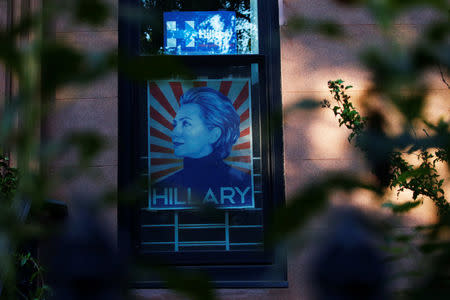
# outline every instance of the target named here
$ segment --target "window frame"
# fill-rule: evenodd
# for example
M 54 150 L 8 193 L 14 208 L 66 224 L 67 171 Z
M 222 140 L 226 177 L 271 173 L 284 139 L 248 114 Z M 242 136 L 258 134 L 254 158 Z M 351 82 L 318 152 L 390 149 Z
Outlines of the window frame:
M 151 65 L 156 60 L 166 59 L 170 62 L 176 60 L 188 67 L 208 63 L 217 65 L 258 63 L 263 81 L 266 85 L 261 87 L 267 96 L 265 105 L 261 105 L 261 132 L 266 132 L 265 163 L 268 172 L 265 182 L 264 224 L 269 223 L 268 214 L 285 203 L 283 145 L 282 124 L 280 47 L 278 13 L 278 1 L 274 0 L 267 1 L 258 0 L 258 8 L 259 54 L 232 55 L 180 56 L 165 55 L 139 56 L 140 24 L 128 22 L 123 13 L 119 13 L 119 83 L 118 120 L 119 124 L 118 141 L 118 190 L 119 194 L 118 217 L 118 237 L 119 251 L 145 260 L 145 255 L 138 254 L 137 241 L 139 241 L 138 229 L 140 225 L 138 221 L 139 208 L 124 204 L 120 195 L 130 187 L 136 179 L 139 162 L 138 154 L 140 149 L 138 128 L 146 128 L 145 120 L 135 118 L 143 99 L 146 99 L 145 86 L 146 81 L 131 80 L 121 71 L 127 68 L 123 63 L 133 59 L 141 65 Z M 262 256 L 255 255 L 255 251 L 230 251 L 218 264 L 216 259 L 208 261 L 204 253 L 183 253 L 176 258 L 166 264 L 175 264 L 181 269 L 206 271 L 210 276 L 217 287 L 239 288 L 248 287 L 287 287 L 286 253 L 282 246 L 275 249 L 265 248 Z M 165 287 L 163 282 L 150 275 L 133 279 L 131 286 L 137 288 L 158 288 Z M 139 0 L 119 0 L 119 12 L 125 12 L 131 7 L 139 7 Z M 280 118 L 269 118 L 274 112 L 279 114 Z M 168 255 L 168 260 L 178 255 Z

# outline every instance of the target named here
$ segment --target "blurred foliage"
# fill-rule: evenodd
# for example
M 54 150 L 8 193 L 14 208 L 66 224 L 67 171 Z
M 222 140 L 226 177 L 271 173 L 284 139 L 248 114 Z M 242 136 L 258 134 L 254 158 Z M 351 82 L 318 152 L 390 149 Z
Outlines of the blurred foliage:
M 449 165 L 448 154 L 450 147 L 450 120 L 447 113 L 439 120 L 427 120 L 425 111 L 430 109 L 429 97 L 437 83 L 430 81 L 430 74 L 435 73 L 441 79 L 443 88 L 450 88 L 447 81 L 450 71 L 450 29 L 449 16 L 450 6 L 448 1 L 434 0 L 403 1 L 399 0 L 334 0 L 341 6 L 356 7 L 369 13 L 380 36 L 379 46 L 365 46 L 360 51 L 360 59 L 370 76 L 370 86 L 360 98 L 364 113 L 357 109 L 348 93 L 353 86 L 345 85 L 342 79 L 327 82 L 333 101 L 304 99 L 295 104 L 295 109 L 311 109 L 320 105 L 331 110 L 338 121 L 339 127 L 345 127 L 349 133 L 348 139 L 364 156 L 366 162 L 374 176 L 372 181 L 364 173 L 363 179 L 356 178 L 342 181 L 331 180 L 326 176 L 319 183 L 323 191 L 314 183 L 300 190 L 279 213 L 274 222 L 273 236 L 286 234 L 298 229 L 327 205 L 331 191 L 347 191 L 359 188 L 367 189 L 364 184 L 380 192 L 377 198 L 385 200 L 381 207 L 391 210 L 395 219 L 385 220 L 389 225 L 384 231 L 383 251 L 392 274 L 387 283 L 393 291 L 392 297 L 402 299 L 448 299 L 450 292 L 450 242 L 448 234 L 450 227 L 450 203 L 445 197 Z M 410 227 L 402 225 L 404 214 L 421 206 L 424 202 L 432 200 L 437 212 L 436 223 Z M 287 24 L 286 33 L 290 37 L 303 32 L 325 33 L 310 24 L 318 24 L 327 20 L 311 20 L 302 16 L 294 16 Z M 396 32 L 401 19 L 406 18 L 420 19 L 415 38 L 407 42 L 403 41 Z M 336 23 L 333 30 L 346 36 L 346 27 Z M 391 190 L 397 191 L 397 199 L 386 200 Z M 391 129 L 392 120 L 400 120 L 398 129 Z M 400 194 L 410 195 L 410 199 L 400 200 Z M 443 101 L 450 102 L 446 93 Z
M 53 218 L 44 214 L 52 192 L 84 175 L 95 182 L 95 174 L 89 170 L 95 158 L 108 146 L 104 137 L 94 130 L 71 130 L 58 139 L 48 140 L 40 129 L 55 107 L 54 102 L 56 91 L 71 86 L 83 87 L 117 68 L 118 62 L 117 49 L 103 50 L 86 50 L 65 39 L 58 39 L 52 34 L 54 23 L 62 22 L 67 26 L 82 26 L 90 28 L 104 25 L 111 17 L 111 6 L 104 0 L 43 0 L 40 7 L 34 10 L 26 10 L 7 27 L 0 28 L 0 67 L 11 75 L 15 88 L 0 103 L 5 104 L 0 109 L 0 274 L 0 299 L 48 299 L 50 288 L 44 280 L 44 266 L 29 253 L 21 250 L 24 245 L 48 237 L 50 233 L 60 230 L 61 224 L 56 226 L 44 218 Z M 93 270 L 94 266 L 89 264 L 83 269 L 81 264 L 75 263 L 81 257 L 74 257 L 74 263 L 66 265 L 65 254 L 69 245 L 60 245 L 60 251 L 51 259 L 60 263 L 58 268 L 75 277 L 59 276 L 64 280 L 70 281 L 76 293 L 88 292 L 99 296 L 107 288 L 101 284 L 102 278 L 94 277 L 113 268 L 110 262 L 100 265 L 105 270 Z M 177 284 L 177 279 L 183 278 L 176 269 L 160 267 L 156 268 L 172 287 L 181 293 L 196 299 L 213 299 L 214 295 L 208 281 L 196 275 L 186 276 L 188 284 Z M 168 64 L 161 68 L 149 68 L 131 60 L 122 64 L 124 72 L 135 78 L 159 76 L 168 70 Z M 58 168 L 52 168 L 54 162 L 64 157 L 69 153 L 75 153 L 76 161 L 72 164 Z M 68 243 L 83 244 L 81 233 L 77 233 L 81 225 L 77 224 L 69 234 Z M 133 203 L 136 194 L 133 190 L 122 197 Z M 87 245 L 87 250 L 81 256 L 92 257 L 96 250 Z M 10 1 L 15 8 L 27 6 L 20 1 Z M 129 23 L 137 17 L 136 11 L 129 11 Z M 58 296 L 68 291 L 57 285 Z M 110 287 L 117 290 L 116 298 L 123 283 Z M 118 199 L 109 192 L 107 200 Z M 124 259 L 111 254 L 112 259 L 119 260 Z M 14 157 L 12 165 L 6 157 Z M 101 207 L 111 203 L 96 203 Z M 129 280 L 123 276 L 116 280 Z M 176 61 L 170 70 L 177 68 Z M 90 287 L 98 290 L 89 292 Z M 85 279 L 81 276 L 94 276 Z
M 21 281 L 19 281 L 16 291 L 20 299 L 37 300 L 48 299 L 48 297 L 51 293 L 51 288 L 46 284 L 45 279 L 45 269 L 36 258 L 34 258 L 29 252 L 25 254 L 20 253 L 16 255 L 16 267 L 23 272 L 24 268 L 30 276 L 25 278 Z
M 417 148 L 411 143 L 407 152 L 393 151 L 387 155 L 389 156 L 387 180 L 390 182 L 388 184 L 391 189 L 397 188 L 398 194 L 407 190 L 411 191 L 413 200 L 418 200 L 418 196 L 427 197 L 435 203 L 439 214 L 446 215 L 450 213 L 450 204 L 445 198 L 443 189 L 444 181 L 439 175 L 436 166 L 439 162 L 448 163 L 448 150 L 439 144 L 435 145 L 436 149 L 432 154 L 428 149 L 420 149 L 416 155 L 419 162 L 416 166 L 407 162 L 407 154 L 413 153 Z M 338 105 L 331 108 L 331 103 L 327 100 L 323 100 L 323 107 L 327 107 L 333 111 L 334 115 L 338 118 L 339 126 L 345 125 L 350 131 L 348 139 L 350 143 L 355 136 L 358 142 L 354 145 L 366 152 L 371 145 L 365 145 L 363 142 L 369 139 L 361 137 L 368 133 L 364 132 L 366 126 L 367 117 L 361 117 L 360 113 L 354 107 L 346 91 L 353 86 L 343 86 L 344 81 L 340 79 L 337 80 L 328 82 L 330 93 L 334 95 L 334 99 Z M 435 137 L 440 140 L 444 140 L 448 139 L 449 132 L 449 124 L 441 120 L 437 125 L 433 125 L 428 122 L 424 123 L 428 130 L 424 132 L 433 132 Z M 401 211 L 405 211 L 407 207 L 413 208 L 418 205 L 404 205 L 396 206 L 391 203 L 388 207 L 398 211 L 401 206 Z
M 294 16 L 289 18 L 285 32 L 289 36 L 293 36 L 300 31 L 311 32 L 316 32 L 324 35 L 330 38 L 341 38 L 345 35 L 343 30 L 341 26 L 337 23 L 329 20 L 320 20 L 310 19 L 300 16 Z
M 450 213 L 450 204 L 445 197 L 443 175 L 437 170 L 437 164 L 442 163 L 448 164 L 448 148 L 444 147 L 448 142 L 444 142 L 428 147 L 418 147 L 412 143 L 405 149 L 396 150 L 392 147 L 392 152 L 388 154 L 389 160 L 387 164 L 389 173 L 379 182 L 387 182 L 389 188 L 397 190 L 397 196 L 406 191 L 412 192 L 412 200 L 399 203 L 398 198 L 396 203 L 389 201 L 382 204 L 383 207 L 390 208 L 394 214 L 406 213 L 424 203 L 424 199 L 431 199 L 436 207 L 440 220 L 434 228 L 432 235 L 424 235 L 422 228 L 416 228 L 409 234 L 398 236 L 394 230 L 387 232 L 389 242 L 386 244 L 395 244 L 395 246 L 386 246 L 385 251 L 389 260 L 406 259 L 411 255 L 406 249 L 411 248 L 420 249 L 424 256 L 423 262 L 416 262 L 416 270 L 395 274 L 404 278 L 412 277 L 425 279 L 430 274 L 422 271 L 423 265 L 427 262 L 435 260 L 444 262 L 444 265 L 435 265 L 436 269 L 432 269 L 427 271 L 439 275 L 439 280 L 449 283 L 445 270 L 449 267 L 447 258 L 450 252 L 450 240 L 437 234 L 439 231 L 446 232 L 449 226 L 448 220 Z M 334 95 L 334 99 L 338 105 L 331 108 L 330 100 L 322 100 L 323 107 L 330 109 L 338 119 L 339 126 L 345 125 L 350 131 L 348 139 L 350 143 L 356 137 L 355 146 L 366 153 L 370 146 L 363 143 L 370 138 L 363 138 L 369 128 L 365 125 L 369 118 L 362 117 L 349 100 L 351 98 L 346 92 L 352 86 L 343 86 L 344 81 L 339 79 L 328 83 L 330 93 Z M 423 129 L 427 136 L 431 135 L 439 140 L 448 141 L 450 132 L 448 123 L 441 119 L 436 126 L 425 120 L 422 124 L 428 129 Z M 424 291 L 420 289 L 408 289 L 397 292 L 400 297 L 410 297 L 416 295 L 423 295 Z M 414 152 L 417 163 L 410 163 L 408 158 Z M 444 287 L 444 295 L 448 292 Z M 413 239 L 420 239 L 413 243 Z M 390 142 L 385 140 L 380 142 Z
M 392 151 L 389 155 L 389 172 L 387 175 L 389 182 L 389 188 L 398 190 L 397 195 L 406 190 L 411 191 L 413 200 L 418 200 L 418 197 L 427 197 L 434 202 L 440 215 L 446 215 L 450 213 L 450 204 L 445 198 L 443 187 L 445 179 L 441 179 L 436 166 L 439 162 L 448 164 L 448 150 L 441 143 L 434 145 L 434 151 L 421 147 L 418 151 L 414 144 L 408 145 L 408 151 L 403 152 L 399 151 Z M 334 94 L 334 99 L 338 105 L 331 108 L 331 103 L 327 100 L 323 100 L 323 106 L 332 110 L 339 122 L 339 126 L 345 125 L 350 131 L 348 139 L 350 143 L 355 136 L 359 141 L 355 145 L 363 151 L 367 151 L 369 146 L 361 143 L 361 141 L 367 141 L 361 137 L 367 133 L 364 130 L 366 126 L 367 118 L 360 115 L 349 100 L 351 97 L 345 93 L 351 86 L 343 86 L 344 81 L 340 79 L 328 82 L 330 93 Z M 428 131 L 439 140 L 444 141 L 448 139 L 449 133 L 449 123 L 440 120 L 437 126 L 425 121 L 423 124 L 428 130 L 423 129 L 429 137 Z M 412 164 L 407 161 L 407 155 L 416 152 L 418 163 L 417 165 Z M 398 206 L 391 204 L 387 207 L 392 207 L 394 211 L 402 207 L 401 211 L 404 211 L 408 207 L 412 208 L 418 205 L 402 205 Z
M 363 188 L 379 194 L 381 191 L 375 186 L 347 174 L 338 173 L 334 174 L 330 173 L 322 179 L 318 180 L 311 184 L 300 193 L 292 197 L 286 207 L 278 211 L 273 218 L 272 225 L 268 234 L 269 241 L 273 247 L 278 242 L 303 225 L 312 217 L 323 211 L 326 207 L 330 195 L 338 190 L 349 191 L 359 188 Z
M 420 250 L 424 257 L 416 263 L 421 269 L 397 274 L 402 278 L 419 278 L 406 290 L 401 290 L 401 296 L 413 299 L 435 298 L 448 299 L 450 286 L 449 282 L 450 258 L 448 232 L 450 228 L 449 203 L 444 197 L 443 182 L 439 175 L 438 163 L 448 165 L 448 152 L 450 144 L 449 121 L 444 119 L 438 122 L 423 120 L 423 111 L 427 107 L 426 98 L 431 88 L 425 77 L 428 73 L 439 68 L 444 84 L 450 70 L 449 19 L 449 3 L 443 0 L 335 0 L 343 5 L 354 5 L 367 9 L 381 33 L 388 42 L 384 47 L 364 49 L 361 54 L 361 60 L 371 74 L 372 84 L 368 92 L 367 101 L 377 97 L 388 103 L 402 116 L 402 133 L 392 136 L 386 126 L 386 116 L 374 107 L 369 110 L 366 117 L 362 117 L 350 101 L 346 92 L 351 86 L 342 86 L 342 81 L 331 82 L 331 92 L 337 104 L 333 112 L 338 118 L 340 124 L 351 131 L 349 138 L 364 154 L 378 181 L 372 182 L 342 174 L 329 174 L 303 190 L 273 217 L 274 225 L 268 238 L 275 243 L 298 229 L 324 208 L 331 194 L 340 190 L 367 189 L 380 195 L 384 188 L 413 191 L 413 200 L 398 204 L 393 201 L 382 204 L 397 214 L 408 211 L 420 205 L 423 197 L 432 199 L 439 213 L 435 224 L 427 224 L 413 228 L 411 232 L 398 234 L 395 228 L 386 234 L 385 252 L 390 260 L 406 258 L 411 248 Z M 110 8 L 103 0 L 43 0 L 44 9 L 27 13 L 10 28 L 0 28 L 0 64 L 11 72 L 19 88 L 7 101 L 0 118 L 0 150 L 14 154 L 15 165 L 21 176 L 17 182 L 17 172 L 2 155 L 0 159 L 1 184 L 0 205 L 0 276 L 2 283 L 2 297 L 15 298 L 17 256 L 21 267 L 31 265 L 38 272 L 32 280 L 40 278 L 42 270 L 37 261 L 27 255 L 17 255 L 20 244 L 40 238 L 43 230 L 49 229 L 35 219 L 24 223 L 24 215 L 38 213 L 54 188 L 81 175 L 105 146 L 105 140 L 97 132 L 85 131 L 71 132 L 59 140 L 49 141 L 41 137 L 39 127 L 53 106 L 53 96 L 57 90 L 71 84 L 87 84 L 117 67 L 117 49 L 106 51 L 89 51 L 75 47 L 68 42 L 54 39 L 47 30 L 53 20 L 60 16 L 76 25 L 99 26 L 110 17 Z M 208 282 L 200 276 L 181 274 L 174 270 L 161 267 L 149 266 L 168 282 L 169 286 L 189 297 L 200 299 L 213 299 L 214 295 Z M 398 42 L 392 32 L 393 26 L 398 19 L 413 8 L 417 9 L 430 8 L 438 17 L 425 24 L 415 41 L 406 45 Z M 335 22 L 327 20 L 310 20 L 297 15 L 288 22 L 288 33 L 293 34 L 307 30 L 338 38 L 346 34 L 344 28 Z M 131 78 L 158 78 L 178 66 L 162 63 L 156 67 L 142 66 L 138 60 L 122 63 Z M 76 163 L 49 175 L 49 165 L 72 149 L 79 155 Z M 147 10 L 142 15 L 131 10 L 124 12 L 130 19 L 130 23 L 155 17 Z M 418 120 L 424 121 L 425 137 L 416 137 L 415 128 Z M 148 30 L 151 39 L 162 39 L 160 27 L 155 27 Z M 318 106 L 309 99 L 297 107 L 311 109 Z M 408 163 L 404 155 L 417 155 L 419 164 Z M 146 1 L 150 7 L 157 2 L 170 7 L 169 1 Z M 227 1 L 215 1 L 210 5 L 226 5 Z M 235 6 L 243 1 L 230 1 Z M 177 281 L 181 278 L 189 278 L 184 281 Z
M 10 166 L 9 162 L 9 158 L 3 155 L 0 155 L 0 199 L 5 200 L 2 203 L 6 200 L 12 199 L 15 192 L 17 188 L 18 182 L 18 174 L 17 169 Z
M 87 83 L 113 69 L 115 65 L 115 51 L 95 53 L 77 49 L 66 41 L 56 40 L 47 31 L 50 22 L 67 13 L 73 16 L 66 18 L 74 23 L 95 25 L 103 23 L 109 14 L 109 7 L 102 1 L 43 1 L 44 9 L 22 11 L 21 16 L 7 27 L 0 28 L 0 62 L 2 69 L 9 73 L 15 87 L 1 102 L 4 106 L 0 112 L 0 148 L 3 153 L 11 153 L 15 168 L 11 168 L 11 162 L 4 156 L 0 157 L 1 170 L 0 195 L 0 255 L 1 259 L 0 276 L 0 295 L 2 299 L 46 299 L 49 288 L 43 280 L 43 266 L 29 252 L 22 253 L 20 249 L 31 241 L 35 241 L 43 237 L 51 228 L 37 217 L 44 211 L 44 207 L 53 190 L 66 181 L 60 173 L 49 174 L 50 164 L 69 150 L 74 149 L 79 155 L 79 163 L 71 167 L 72 179 L 82 175 L 82 171 L 103 148 L 104 139 L 94 132 L 71 132 L 57 141 L 48 141 L 40 135 L 40 127 L 52 107 L 56 90 L 74 83 Z M 11 1 L 9 9 L 26 8 L 22 1 Z

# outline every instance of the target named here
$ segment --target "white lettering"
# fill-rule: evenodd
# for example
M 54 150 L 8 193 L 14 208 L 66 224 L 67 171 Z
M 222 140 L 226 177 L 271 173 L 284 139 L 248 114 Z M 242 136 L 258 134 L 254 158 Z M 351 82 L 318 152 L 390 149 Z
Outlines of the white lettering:
M 156 189 L 157 188 L 153 189 L 153 205 L 156 205 L 157 200 L 159 199 L 164 200 L 164 205 L 167 205 L 168 203 L 168 189 L 166 188 L 164 188 L 164 194 L 157 195 L 157 193 Z
M 215 202 L 213 203 L 218 204 L 218 202 L 214 194 L 211 189 L 212 188 L 209 188 L 207 193 L 203 200 L 203 203 L 211 202 Z
M 178 198 L 178 188 L 174 188 L 174 204 L 177 205 L 184 205 L 187 203 L 184 201 L 179 201 Z
M 235 202 L 233 199 L 235 192 L 233 188 L 231 187 L 221 187 L 220 190 L 220 203 L 223 205 L 226 198 L 231 204 L 235 204 Z M 232 192 L 230 194 L 226 195 L 225 194 L 226 191 Z
M 244 204 L 245 202 L 245 195 L 250 189 L 250 187 L 247 187 L 243 192 L 237 187 L 235 187 L 236 191 L 238 192 L 241 197 L 241 203 Z

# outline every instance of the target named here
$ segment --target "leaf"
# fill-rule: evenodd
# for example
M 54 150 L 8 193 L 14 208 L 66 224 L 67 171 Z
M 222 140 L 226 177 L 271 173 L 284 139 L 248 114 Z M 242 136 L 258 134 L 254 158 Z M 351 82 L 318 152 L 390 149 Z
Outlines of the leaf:
M 164 281 L 167 288 L 174 290 L 186 297 L 184 298 L 203 300 L 212 300 L 216 299 L 214 289 L 212 284 L 208 277 L 203 273 L 196 271 L 192 271 L 180 269 L 173 266 L 164 265 L 160 257 L 152 257 L 154 258 L 147 259 L 137 258 L 133 265 L 134 267 L 134 274 L 147 274 L 151 272 L 158 276 L 160 280 Z
M 79 21 L 87 23 L 93 25 L 100 25 L 105 22 L 109 15 L 109 9 L 107 5 L 101 0 L 79 0 L 75 3 L 77 3 L 75 14 Z
M 399 204 L 395 204 L 391 202 L 384 203 L 383 202 L 382 207 L 386 207 L 391 209 L 394 213 L 402 213 L 407 212 L 413 208 L 414 208 L 422 204 L 422 202 L 420 201 L 410 201 L 405 203 Z
M 337 111 L 341 108 L 338 106 L 334 106 L 333 109 L 332 109 L 335 115 L 339 112 Z
M 46 41 L 43 45 L 41 50 L 42 66 L 42 88 L 44 95 L 50 95 L 59 87 L 71 83 L 87 83 L 95 79 L 116 67 L 117 59 L 117 54 L 115 50 L 109 52 L 95 53 L 88 53 L 77 50 L 59 41 Z
M 427 243 L 420 246 L 420 250 L 425 253 L 431 253 L 440 250 L 450 251 L 450 242 L 430 242 L 432 243 Z
M 154 60 L 146 58 L 136 57 L 133 58 L 119 57 L 119 70 L 123 72 L 128 77 L 132 79 L 141 80 L 161 79 L 167 77 L 179 76 L 180 78 L 193 79 L 195 76 L 190 68 L 189 63 L 181 57 L 161 56 Z
M 401 235 L 395 236 L 395 238 L 394 239 L 399 242 L 408 242 L 410 241 L 415 237 L 412 235 L 403 234 L 405 235 Z
M 293 16 L 288 19 L 287 26 L 286 25 L 288 33 L 292 34 L 303 30 L 307 27 L 307 23 L 306 19 L 300 16 Z
M 295 108 L 301 109 L 304 110 L 312 110 L 321 107 L 321 102 L 313 99 L 303 99 L 295 104 Z
M 399 247 L 382 247 L 383 250 L 388 253 L 395 256 L 403 255 L 406 251 L 405 247 L 397 246 Z
M 216 298 L 214 295 L 214 290 L 212 284 L 209 280 L 200 273 L 167 272 L 167 269 L 163 276 L 169 288 L 182 293 L 188 296 L 193 299 L 206 300 L 212 300 Z
M 430 170 L 425 168 L 418 168 L 410 170 L 404 171 L 403 171 L 399 177 L 394 181 L 394 184 L 403 183 L 408 179 L 413 177 L 416 178 L 421 176 L 426 175 L 430 173 Z
M 290 233 L 298 229 L 304 224 L 313 216 L 324 208 L 327 202 L 330 193 L 337 189 L 348 191 L 358 188 L 362 188 L 379 193 L 380 191 L 373 186 L 363 182 L 358 178 L 352 177 L 345 174 L 338 173 L 332 174 L 310 185 L 304 190 L 300 192 L 290 199 L 286 207 L 279 209 L 275 214 L 271 225 L 268 230 L 268 242 L 273 245 L 279 240 L 284 238 Z
M 24 256 L 22 256 L 21 259 L 20 265 L 23 267 L 28 261 L 28 257 Z
M 86 163 L 92 159 L 102 151 L 104 147 L 106 142 L 104 137 L 98 133 L 93 131 L 80 131 L 78 132 L 74 132 L 70 134 L 65 138 L 68 140 L 68 144 L 75 146 L 78 150 L 80 155 L 80 159 L 82 163 Z
M 344 34 L 344 32 L 341 25 L 340 24 L 329 21 L 323 21 L 318 23 L 315 27 L 316 27 L 318 32 L 326 36 L 332 37 L 335 38 L 342 37 Z
M 38 272 L 34 272 L 31 276 L 29 280 L 30 283 L 32 283 L 34 279 L 38 276 Z

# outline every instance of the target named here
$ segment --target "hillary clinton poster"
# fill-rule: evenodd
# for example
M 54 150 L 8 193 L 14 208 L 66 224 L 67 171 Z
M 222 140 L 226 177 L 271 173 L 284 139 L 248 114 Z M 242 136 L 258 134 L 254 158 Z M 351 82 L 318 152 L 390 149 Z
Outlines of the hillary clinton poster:
M 151 81 L 147 82 L 148 134 L 148 169 L 149 178 L 148 209 L 155 210 L 180 209 L 190 209 L 204 205 L 213 206 L 220 209 L 254 208 L 253 181 L 252 143 L 250 79 L 227 79 L 225 80 L 199 80 L 195 81 L 179 80 L 165 80 Z

